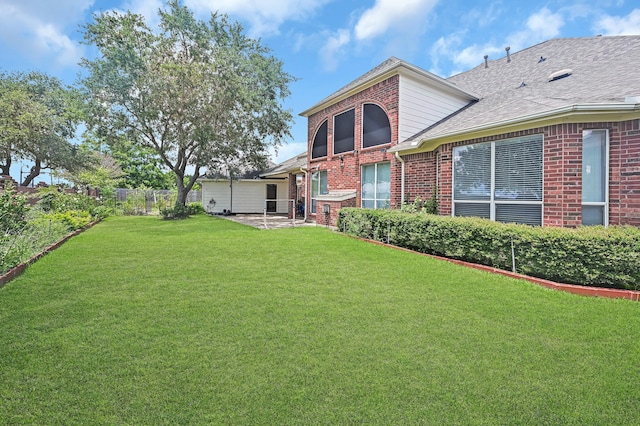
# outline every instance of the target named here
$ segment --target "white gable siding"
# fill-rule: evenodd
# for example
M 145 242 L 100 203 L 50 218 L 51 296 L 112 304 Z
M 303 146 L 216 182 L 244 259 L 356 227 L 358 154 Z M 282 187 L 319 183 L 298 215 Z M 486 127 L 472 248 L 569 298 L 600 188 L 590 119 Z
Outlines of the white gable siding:
M 287 181 L 253 180 L 234 180 L 232 189 L 229 181 L 202 181 L 203 206 L 210 213 L 222 213 L 224 209 L 230 210 L 234 213 L 262 213 L 265 206 L 265 201 L 267 190 L 267 184 L 277 184 L 277 195 L 278 199 L 286 199 L 288 196 L 288 185 Z M 288 211 L 288 206 L 286 202 L 282 201 L 277 203 L 277 213 L 286 214 Z M 215 200 L 215 206 L 208 208 L 211 199 Z M 230 199 L 233 194 L 233 200 Z
M 466 105 L 469 101 L 461 97 L 457 97 L 438 88 L 431 87 L 405 75 L 401 75 L 399 83 L 399 116 L 398 131 L 399 135 L 398 142 L 402 142 L 408 138 L 423 130 Z
M 230 190 L 228 181 L 204 181 L 202 184 L 202 202 L 203 206 L 208 213 L 222 213 L 224 209 L 230 210 Z M 211 204 L 211 200 L 215 200 L 215 205 Z

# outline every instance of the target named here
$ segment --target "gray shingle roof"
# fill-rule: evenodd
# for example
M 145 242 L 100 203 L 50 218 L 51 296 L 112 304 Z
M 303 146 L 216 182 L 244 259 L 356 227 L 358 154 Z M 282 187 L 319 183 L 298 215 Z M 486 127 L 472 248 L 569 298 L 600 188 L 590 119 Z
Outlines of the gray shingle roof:
M 261 173 L 260 172 L 260 177 L 274 177 L 278 175 L 286 175 L 290 172 L 298 171 L 302 168 L 307 166 L 307 153 L 305 152 L 299 154 L 280 163 L 272 167 Z
M 330 105 L 349 95 L 351 91 L 359 91 L 376 80 L 387 73 L 398 72 L 405 71 L 431 84 L 459 94 L 469 99 L 475 99 L 475 94 L 464 90 L 455 84 L 427 71 L 399 59 L 395 57 L 391 57 L 366 73 L 359 77 L 306 110 L 300 113 L 301 116 L 307 116 L 318 110 L 325 106 Z
M 337 98 L 362 84 L 368 80 L 380 74 L 384 74 L 385 72 L 397 66 L 403 62 L 395 57 L 391 57 L 366 73 L 359 77 L 325 98 L 307 110 L 308 111 L 314 109 L 317 105 L 321 105 L 328 102 L 332 99 Z M 299 114 L 301 115 L 305 115 L 306 111 Z
M 510 61 L 505 57 L 489 61 L 486 69 L 484 63 L 466 72 L 450 77 L 448 81 L 463 89 L 479 96 L 480 100 L 435 125 L 413 136 L 392 149 L 398 151 L 415 148 L 419 142 L 462 133 L 469 130 L 497 126 L 503 123 L 521 120 L 526 121 L 528 117 L 549 113 L 577 106 L 600 105 L 625 105 L 625 96 L 640 96 L 640 36 L 600 37 L 553 39 L 509 55 Z M 565 69 L 572 69 L 572 74 L 565 78 L 550 82 L 548 77 L 553 73 Z

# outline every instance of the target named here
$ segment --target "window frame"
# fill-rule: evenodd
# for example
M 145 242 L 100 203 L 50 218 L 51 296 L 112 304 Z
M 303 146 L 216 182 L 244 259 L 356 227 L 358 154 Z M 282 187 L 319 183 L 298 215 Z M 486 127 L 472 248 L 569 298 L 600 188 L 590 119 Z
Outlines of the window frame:
M 333 116 L 333 127 L 332 132 L 333 136 L 332 141 L 332 149 L 333 155 L 338 155 L 347 153 L 352 152 L 356 149 L 355 144 L 355 130 L 356 108 L 354 107 L 341 112 Z M 347 129 L 347 128 L 351 130 L 351 149 L 340 151 L 336 151 L 336 143 L 338 142 L 336 138 L 336 132 L 338 128 L 336 121 L 339 117 L 349 113 L 353 113 L 353 119 L 350 126 L 340 127 L 340 129 Z M 339 141 L 345 140 L 344 138 Z
M 362 104 L 361 129 L 361 147 L 363 150 L 366 149 L 374 148 L 385 145 L 391 144 L 392 140 L 391 122 L 390 121 L 389 116 L 383 107 L 374 102 L 366 102 Z M 384 115 L 386 120 L 387 127 L 389 132 L 389 139 L 388 141 L 371 145 L 365 146 L 365 121 L 366 117 L 365 108 L 369 105 L 374 106 L 378 108 Z
M 327 170 L 318 170 L 313 172 L 312 172 L 310 177 L 311 181 L 310 187 L 310 210 L 309 208 L 311 214 L 316 214 L 317 208 L 317 195 L 326 195 L 328 192 L 328 175 Z M 325 188 L 323 193 L 322 191 L 322 178 L 323 174 L 325 177 L 324 181 L 325 183 Z M 314 195 L 314 183 L 317 182 L 317 189 Z M 319 179 L 314 179 L 315 174 L 319 176 Z
M 372 192 L 375 196 L 372 198 L 364 198 L 364 192 L 363 187 L 365 183 L 363 178 L 361 178 L 361 191 L 360 208 L 372 208 L 370 207 L 364 207 L 365 200 L 373 203 L 373 209 L 390 209 L 391 191 L 391 161 L 384 161 L 382 162 L 363 164 L 361 167 L 361 176 L 364 177 L 364 171 L 365 167 L 374 167 L 374 189 Z M 388 165 L 389 169 L 389 191 L 386 193 L 387 197 L 383 199 L 378 197 L 378 187 L 379 183 L 378 178 L 378 167 L 381 165 Z M 386 202 L 386 205 L 383 207 L 378 207 L 378 202 Z
M 544 134 L 535 134 L 518 137 L 453 147 L 452 154 L 453 158 L 452 165 L 452 207 L 451 215 L 456 217 L 456 210 L 457 204 L 465 205 L 488 205 L 488 216 L 483 216 L 471 214 L 465 216 L 484 217 L 496 222 L 496 210 L 503 206 L 515 206 L 520 205 L 535 206 L 539 206 L 540 210 L 540 222 L 538 226 L 544 226 Z M 539 165 L 540 171 L 540 194 L 539 199 L 531 200 L 521 200 L 496 197 L 496 144 L 519 143 L 526 143 L 531 142 L 532 138 L 536 138 L 535 142 L 540 143 L 541 150 L 540 152 L 541 164 Z M 456 199 L 456 150 L 473 146 L 480 146 L 482 145 L 490 145 L 490 154 L 489 159 L 490 163 L 489 192 L 488 198 L 482 199 L 479 197 L 476 199 Z
M 595 128 L 597 129 L 583 129 L 582 133 L 581 150 L 582 148 L 581 173 L 582 173 L 581 180 L 581 220 L 584 221 L 583 214 L 584 206 L 590 207 L 597 206 L 603 208 L 603 222 L 601 226 L 608 227 L 609 223 L 609 185 L 610 151 L 610 136 L 609 129 Z M 588 132 L 603 132 L 605 140 L 604 143 L 604 155 L 605 157 L 603 174 L 604 182 L 604 193 L 603 195 L 604 201 L 597 202 L 589 201 L 586 202 L 583 200 L 584 194 L 583 190 L 584 186 L 584 154 L 585 134 Z M 598 224 L 581 224 L 585 226 L 594 226 Z
M 324 119 L 321 123 L 316 130 L 316 131 L 312 140 L 311 151 L 311 159 L 324 158 L 328 156 L 328 119 Z M 326 127 L 324 142 L 324 155 L 314 156 L 315 147 L 316 143 L 316 139 L 319 133 L 323 126 L 327 126 Z

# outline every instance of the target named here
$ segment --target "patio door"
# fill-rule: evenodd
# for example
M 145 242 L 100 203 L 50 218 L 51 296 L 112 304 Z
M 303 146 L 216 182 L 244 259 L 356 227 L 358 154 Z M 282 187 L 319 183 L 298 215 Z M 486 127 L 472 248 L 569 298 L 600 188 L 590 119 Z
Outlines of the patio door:
M 276 213 L 277 211 L 277 197 L 277 184 L 267 184 L 266 187 L 266 208 L 268 213 Z

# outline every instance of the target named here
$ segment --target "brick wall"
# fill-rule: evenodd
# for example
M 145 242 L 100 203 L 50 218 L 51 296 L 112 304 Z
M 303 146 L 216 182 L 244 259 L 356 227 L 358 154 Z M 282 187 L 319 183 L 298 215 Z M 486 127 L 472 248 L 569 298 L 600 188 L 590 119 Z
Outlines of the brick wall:
M 391 180 L 393 188 L 396 181 L 400 180 L 400 168 L 393 154 L 387 152 L 388 148 L 397 144 L 398 122 L 399 76 L 396 75 L 341 101 L 310 116 L 308 120 L 308 146 L 309 180 L 313 171 L 326 169 L 328 190 L 357 190 L 357 197 L 353 201 L 354 207 L 361 205 L 360 193 L 361 185 L 361 169 L 363 165 L 386 161 L 391 162 Z M 389 119 L 391 130 L 391 143 L 362 149 L 362 123 L 363 105 L 367 103 L 374 103 L 385 111 Z M 355 108 L 354 151 L 333 155 L 333 116 Z M 311 159 L 312 145 L 316 132 L 320 126 L 327 119 L 327 156 L 319 159 Z M 400 192 L 392 190 L 391 205 L 394 209 L 400 206 Z M 324 217 L 309 214 L 309 218 L 323 224 Z M 332 225 L 336 225 L 332 206 Z
M 627 224 L 640 227 L 640 120 L 632 120 L 613 124 L 614 131 L 610 131 L 610 165 L 609 178 L 610 190 L 609 194 L 610 204 L 610 224 Z
M 433 170 L 428 165 L 430 161 L 437 171 L 439 214 L 450 215 L 452 211 L 452 148 L 456 146 L 486 142 L 538 134 L 544 134 L 543 154 L 544 158 L 544 168 L 543 172 L 544 192 L 543 225 L 573 227 L 581 225 L 582 175 L 582 138 L 583 130 L 609 130 L 609 223 L 613 225 L 629 224 L 635 226 L 640 226 L 640 119 L 621 122 L 582 123 L 560 124 L 481 138 L 467 140 L 439 147 L 431 157 L 422 154 L 406 155 L 407 164 L 412 163 L 412 168 L 407 167 L 407 172 L 420 170 L 425 178 L 421 180 L 419 175 L 405 178 L 413 184 L 407 187 L 407 201 L 411 200 L 409 194 L 421 195 L 434 184 Z
M 436 186 L 436 177 L 439 151 L 413 154 L 403 157 L 405 164 L 405 202 L 411 203 L 418 197 L 424 201 L 430 199 Z M 395 192 L 399 194 L 401 190 L 401 181 L 399 178 L 394 186 Z M 402 171 L 398 170 L 398 175 Z

